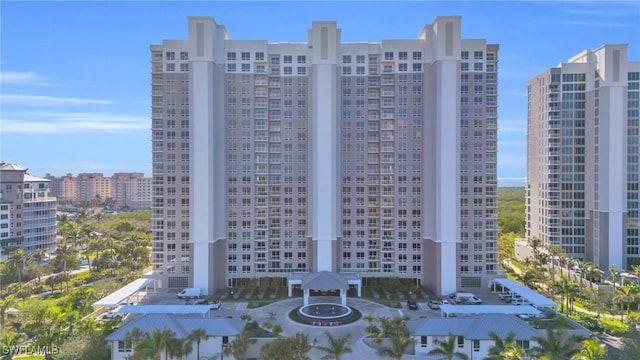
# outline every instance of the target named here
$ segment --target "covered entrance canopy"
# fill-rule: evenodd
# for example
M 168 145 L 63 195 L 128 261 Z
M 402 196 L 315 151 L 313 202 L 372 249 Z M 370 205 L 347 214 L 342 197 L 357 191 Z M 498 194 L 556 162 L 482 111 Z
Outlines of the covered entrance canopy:
M 357 285 L 358 295 L 359 297 L 361 294 L 361 280 L 357 274 L 340 274 L 327 271 L 323 271 L 315 273 L 292 273 L 288 282 L 288 295 L 292 297 L 292 287 L 295 285 L 301 285 L 304 296 L 304 305 L 309 305 L 309 295 L 311 290 L 320 291 L 331 291 L 340 290 L 341 304 L 346 306 L 346 293 L 349 285 Z

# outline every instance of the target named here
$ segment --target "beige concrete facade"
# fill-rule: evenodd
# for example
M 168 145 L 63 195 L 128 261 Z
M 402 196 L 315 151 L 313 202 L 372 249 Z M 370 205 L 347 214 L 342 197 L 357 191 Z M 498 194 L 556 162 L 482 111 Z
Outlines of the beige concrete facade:
M 604 270 L 611 265 L 621 268 L 640 263 L 638 232 L 639 209 L 638 192 L 638 130 L 640 62 L 628 61 L 626 44 L 608 44 L 594 50 L 586 50 L 535 77 L 528 84 L 528 128 L 527 132 L 528 160 L 527 187 L 527 238 L 538 237 L 547 245 L 559 245 L 571 256 L 595 262 Z
M 270 43 L 264 40 L 232 41 L 226 29 L 208 17 L 190 17 L 188 40 L 167 40 L 151 47 L 151 82 L 153 189 L 152 216 L 154 273 L 166 288 L 194 286 L 213 291 L 248 279 L 264 277 L 287 277 L 292 272 L 328 271 L 358 273 L 363 278 L 388 277 L 410 278 L 443 294 L 461 287 L 478 288 L 500 274 L 497 262 L 497 155 L 497 93 L 498 45 L 460 38 L 461 17 L 440 17 L 424 27 L 417 38 L 366 43 L 343 43 L 335 21 L 312 22 L 306 43 Z

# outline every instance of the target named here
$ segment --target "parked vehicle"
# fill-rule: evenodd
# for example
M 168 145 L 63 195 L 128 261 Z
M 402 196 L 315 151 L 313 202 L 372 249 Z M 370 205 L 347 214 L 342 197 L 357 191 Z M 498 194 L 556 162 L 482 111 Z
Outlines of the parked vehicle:
M 418 309 L 418 305 L 417 305 L 416 301 L 410 300 L 407 301 L 407 305 L 410 311 L 411 310 L 416 310 Z
M 439 304 L 442 305 L 448 305 L 452 304 L 449 300 L 443 299 L 444 300 L 440 300 Z
M 498 294 L 498 295 L 501 300 L 505 302 L 510 302 L 512 298 L 512 294 L 508 292 L 502 292 Z
M 178 298 L 183 299 L 194 299 L 199 298 L 203 296 L 202 289 L 200 288 L 186 288 L 179 293 L 177 294 Z
M 428 303 L 428 307 L 433 310 L 435 310 L 440 308 L 440 303 L 436 300 L 432 300 Z
M 114 319 L 119 318 L 123 320 L 123 321 L 127 318 L 129 314 L 127 313 L 120 313 L 119 311 L 122 307 L 122 305 L 119 306 L 103 314 L 102 318 L 105 319 Z
M 521 297 L 517 297 L 519 298 L 514 298 L 511 300 L 511 304 L 516 305 L 528 305 L 530 304 L 529 300 L 526 299 Z
M 475 296 L 474 294 L 466 292 L 457 292 L 453 294 L 451 295 L 453 295 L 452 299 L 457 303 L 472 304 L 482 304 L 482 300 Z

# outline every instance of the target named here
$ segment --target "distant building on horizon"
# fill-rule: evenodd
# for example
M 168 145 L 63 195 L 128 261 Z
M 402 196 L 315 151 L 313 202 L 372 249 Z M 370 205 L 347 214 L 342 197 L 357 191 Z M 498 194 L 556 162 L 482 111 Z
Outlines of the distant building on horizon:
M 27 168 L 17 164 L 9 164 L 0 160 L 0 257 L 7 255 L 10 250 L 17 248 L 23 248 L 26 253 L 41 249 L 46 251 L 55 247 L 56 241 L 56 211 L 57 199 L 50 194 L 49 189 L 50 180 L 33 176 L 27 173 Z
M 639 224 L 639 126 L 640 62 L 628 60 L 626 44 L 608 44 L 593 50 L 586 50 L 531 79 L 527 85 L 528 108 L 527 146 L 528 162 L 526 197 L 526 238 L 538 237 L 546 245 L 559 245 L 571 256 L 594 262 L 606 271 L 612 264 L 619 268 L 627 268 L 640 263 Z
M 138 172 L 133 172 L 129 173 L 122 172 L 115 173 L 110 177 L 105 177 L 103 173 L 79 173 L 76 178 L 70 173 L 64 176 L 58 177 L 46 173 L 45 178 L 51 180 L 51 190 L 53 194 L 57 195 L 60 200 L 69 201 L 103 201 L 108 200 L 109 206 L 118 209 L 149 209 L 151 205 L 151 177 L 144 177 L 144 173 Z
M 462 39 L 460 16 L 443 16 L 424 26 L 416 38 L 375 42 L 343 43 L 336 21 L 314 21 L 306 32 L 309 40 L 299 43 L 271 43 L 264 40 L 232 40 L 226 29 L 209 17 L 189 17 L 187 40 L 166 40 L 151 47 L 152 145 L 153 193 L 152 214 L 153 272 L 165 288 L 199 287 L 210 293 L 257 278 L 277 277 L 287 281 L 292 273 L 329 271 L 369 279 L 387 277 L 404 277 L 444 295 L 460 288 L 479 289 L 501 274 L 497 256 L 497 112 L 498 46 L 483 39 Z

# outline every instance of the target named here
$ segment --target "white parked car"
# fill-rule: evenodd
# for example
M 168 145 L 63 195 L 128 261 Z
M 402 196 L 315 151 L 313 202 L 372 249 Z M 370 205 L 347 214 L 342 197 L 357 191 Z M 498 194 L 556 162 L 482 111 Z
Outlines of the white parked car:
M 482 304 L 482 300 L 475 296 L 474 294 L 466 292 L 457 292 L 451 295 L 453 295 L 454 296 L 450 296 L 456 303 L 473 304 Z
M 520 297 L 516 298 L 514 298 L 511 300 L 511 304 L 516 305 L 529 305 L 530 303 L 527 299 Z

